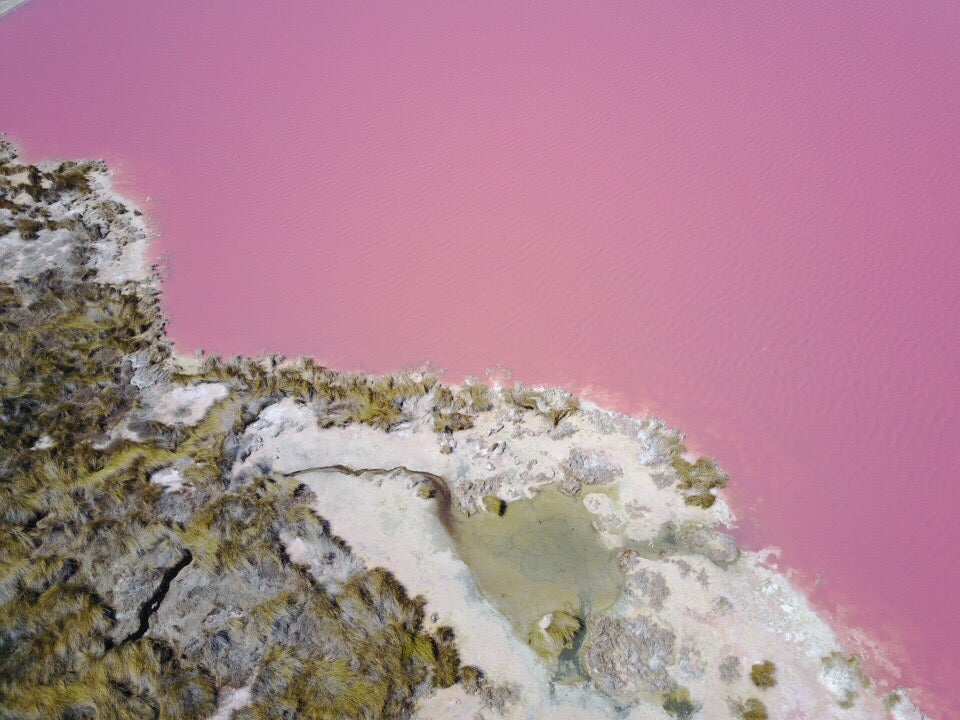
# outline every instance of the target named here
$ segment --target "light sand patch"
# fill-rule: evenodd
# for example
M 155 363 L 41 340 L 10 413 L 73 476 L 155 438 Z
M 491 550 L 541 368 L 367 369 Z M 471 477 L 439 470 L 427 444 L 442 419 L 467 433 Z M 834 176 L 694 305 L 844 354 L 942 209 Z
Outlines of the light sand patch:
M 215 402 L 226 397 L 228 391 L 225 385 L 217 383 L 200 383 L 195 385 L 160 387 L 151 399 L 150 410 L 144 415 L 148 419 L 154 419 L 169 424 L 181 423 L 188 426 L 197 424 L 206 414 Z
M 179 470 L 172 467 L 163 469 L 151 475 L 150 482 L 158 484 L 163 487 L 165 492 L 178 492 L 184 490 L 184 479 Z
M 839 703 L 831 677 L 822 673 L 822 658 L 841 650 L 835 634 L 784 575 L 762 564 L 762 554 L 741 553 L 718 528 L 731 515 L 722 498 L 709 510 L 688 506 L 674 489 L 662 449 L 668 445 L 656 423 L 631 421 L 591 406 L 565 420 L 564 433 L 556 433 L 536 413 L 519 413 L 501 404 L 477 417 L 474 427 L 441 439 L 430 429 L 429 416 L 415 418 L 399 431 L 386 432 L 365 426 L 321 427 L 312 407 L 286 399 L 264 409 L 241 441 L 251 450 L 233 469 L 241 475 L 258 467 L 296 476 L 317 494 L 316 509 L 368 564 L 389 568 L 410 592 L 426 596 L 428 612 L 455 629 L 464 662 L 484 669 L 493 683 L 517 683 L 518 702 L 507 716 L 548 717 L 557 711 L 567 718 L 588 707 L 587 717 L 606 717 L 613 713 L 611 702 L 598 688 L 628 688 L 614 693 L 626 705 L 624 717 L 648 718 L 669 717 L 661 707 L 667 696 L 640 685 L 617 685 L 618 661 L 593 666 L 595 685 L 551 683 L 555 666 L 532 652 L 524 626 L 565 604 L 582 611 L 584 585 L 607 582 L 610 558 L 618 558 L 628 591 L 593 604 L 594 615 L 609 619 L 604 628 L 634 628 L 666 643 L 656 656 L 664 665 L 658 681 L 665 688 L 686 689 L 701 718 L 727 718 L 735 704 L 759 695 L 775 717 L 826 720 L 872 720 L 888 715 L 878 691 L 864 688 L 847 709 Z M 452 529 L 463 534 L 454 542 L 437 517 L 437 501 L 418 497 L 425 473 L 442 480 L 452 499 Z M 451 690 L 425 702 L 420 717 L 477 717 L 470 699 Z M 595 484 L 585 475 L 580 493 L 565 475 L 573 458 L 598 456 L 615 468 Z M 611 636 L 598 647 L 588 634 L 580 641 L 598 658 L 643 650 L 645 639 Z M 778 685 L 761 690 L 752 684 L 750 666 L 769 660 L 776 664 Z M 540 510 L 556 511 L 544 535 L 525 531 Z M 509 500 L 503 517 L 497 516 L 498 500 Z
M 252 684 L 239 688 L 231 689 L 224 693 L 220 699 L 216 713 L 208 719 L 210 720 L 229 720 L 232 712 L 249 704 L 252 688 Z

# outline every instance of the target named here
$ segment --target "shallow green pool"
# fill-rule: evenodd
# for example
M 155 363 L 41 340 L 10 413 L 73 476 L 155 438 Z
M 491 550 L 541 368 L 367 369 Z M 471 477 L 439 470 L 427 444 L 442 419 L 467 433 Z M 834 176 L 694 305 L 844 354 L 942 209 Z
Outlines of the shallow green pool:
M 467 518 L 458 516 L 452 529 L 458 553 L 471 570 L 483 595 L 507 617 L 523 638 L 546 613 L 564 609 L 583 618 L 612 604 L 622 592 L 622 578 L 614 551 L 604 548 L 591 525 L 592 516 L 583 506 L 581 497 L 569 497 L 547 487 L 533 499 L 523 499 L 509 503 L 503 516 L 481 512 Z

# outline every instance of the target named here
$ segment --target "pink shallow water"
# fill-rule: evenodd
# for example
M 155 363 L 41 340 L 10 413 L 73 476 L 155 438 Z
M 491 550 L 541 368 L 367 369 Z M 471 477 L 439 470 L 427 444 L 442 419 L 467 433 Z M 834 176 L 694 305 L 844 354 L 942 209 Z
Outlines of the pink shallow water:
M 22 142 L 29 157 L 103 156 L 120 169 L 122 181 L 163 231 L 157 248 L 169 254 L 165 303 L 179 348 L 314 355 L 332 367 L 384 371 L 430 360 L 457 377 L 500 363 L 524 381 L 566 384 L 629 412 L 652 408 L 689 433 L 696 449 L 715 455 L 734 477 L 728 494 L 741 519 L 740 536 L 752 547 L 776 543 L 804 586 L 823 573 L 813 597 L 822 610 L 868 632 L 900 666 L 902 683 L 921 688 L 923 705 L 943 718 L 960 718 L 955 682 L 960 663 L 960 535 L 955 518 L 960 507 L 960 371 L 960 5 L 953 3 L 667 3 L 561 3 L 540 7 L 519 3 L 223 3 L 36 0 L 0 21 L 0 127 Z

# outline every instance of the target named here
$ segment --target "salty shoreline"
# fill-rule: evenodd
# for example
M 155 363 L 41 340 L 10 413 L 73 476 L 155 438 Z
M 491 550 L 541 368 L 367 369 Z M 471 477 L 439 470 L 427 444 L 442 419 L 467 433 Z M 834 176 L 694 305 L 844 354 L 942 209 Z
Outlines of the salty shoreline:
M 230 488 L 250 487 L 265 473 L 297 477 L 310 492 L 310 505 L 353 550 L 352 561 L 329 565 L 330 539 L 286 529 L 279 537 L 290 559 L 307 567 L 316 581 L 336 589 L 358 570 L 357 561 L 388 568 L 410 592 L 424 594 L 427 614 L 454 627 L 463 662 L 482 669 L 503 704 L 503 717 L 611 713 L 627 707 L 635 718 L 660 705 L 673 715 L 699 709 L 708 717 L 743 714 L 752 701 L 777 713 L 816 710 L 820 718 L 878 717 L 889 710 L 897 720 L 920 717 L 906 699 L 884 698 L 865 684 L 857 659 L 844 655 L 833 632 L 785 577 L 765 565 L 762 553 L 744 553 L 719 528 L 733 517 L 722 496 L 723 471 L 686 453 L 681 435 L 655 418 L 636 419 L 602 409 L 556 388 L 444 386 L 426 374 L 410 373 L 378 378 L 338 374 L 333 395 L 315 395 L 308 379 L 316 370 L 307 361 L 285 362 L 269 358 L 237 360 L 238 367 L 267 383 L 284 373 L 304 390 L 269 393 L 245 411 L 239 432 L 230 436 L 235 456 L 226 476 Z M 559 613 L 567 613 L 587 628 L 579 658 L 589 680 L 555 683 L 550 674 L 567 644 L 548 645 L 539 658 L 477 587 L 473 569 L 459 554 L 432 508 L 428 474 L 447 483 L 455 513 L 512 518 L 516 502 L 534 502 L 545 485 L 581 501 L 601 544 L 617 552 L 625 590 L 617 602 L 596 612 L 569 604 L 543 616 L 544 633 Z M 0 241 L 6 281 L 25 280 L 53 266 L 90 275 L 105 286 L 135 283 L 150 298 L 159 291 L 158 278 L 145 267 L 147 233 L 140 214 L 109 215 L 112 194 L 104 166 L 93 163 L 84 170 L 93 199 L 73 190 L 47 207 L 46 226 L 19 223 L 36 202 L 26 190 L 13 197 L 9 229 Z M 173 356 L 165 363 L 129 356 L 140 405 L 108 430 L 101 447 L 143 440 L 144 426 L 203 427 L 240 402 L 236 371 L 216 360 Z M 471 695 L 456 685 L 420 699 L 421 717 L 444 717 L 453 705 L 467 718 L 490 708 L 491 696 Z M 170 461 L 155 468 L 149 476 L 163 500 L 176 505 L 198 490 L 188 465 Z M 68 221 L 76 219 L 105 229 L 77 256 Z M 8 174 L 10 186 L 49 190 L 26 169 Z M 769 662 L 777 669 L 775 685 L 753 679 L 749 670 Z M 47 172 L 71 173 L 52 162 Z M 36 237 L 26 238 L 20 228 L 29 227 Z

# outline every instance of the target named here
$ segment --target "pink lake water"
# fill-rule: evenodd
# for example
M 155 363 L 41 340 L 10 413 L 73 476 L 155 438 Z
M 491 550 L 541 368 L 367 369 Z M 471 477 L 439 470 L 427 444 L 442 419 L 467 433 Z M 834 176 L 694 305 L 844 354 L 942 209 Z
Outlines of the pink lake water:
M 874 640 L 898 670 L 870 655 L 871 667 L 888 680 L 919 688 L 921 705 L 941 718 L 960 718 L 955 677 L 960 666 L 960 412 L 960 4 L 939 2 L 657 3 L 227 3 L 34 0 L 0 21 L 0 127 L 22 143 L 28 157 L 105 157 L 162 233 L 155 246 L 166 255 L 165 303 L 173 339 L 186 352 L 310 354 L 335 368 L 386 371 L 428 361 L 448 369 L 450 380 L 500 364 L 526 382 L 563 384 L 628 413 L 652 409 L 689 433 L 694 449 L 716 456 L 733 477 L 728 496 L 740 519 L 739 535 L 749 548 L 773 543 L 822 611 L 843 623 L 849 648 Z

